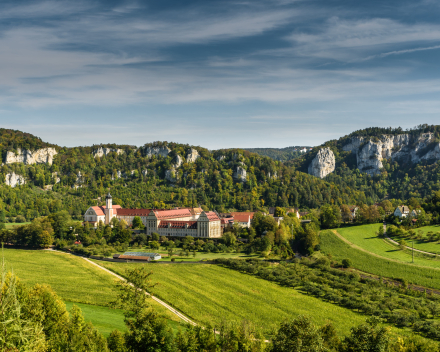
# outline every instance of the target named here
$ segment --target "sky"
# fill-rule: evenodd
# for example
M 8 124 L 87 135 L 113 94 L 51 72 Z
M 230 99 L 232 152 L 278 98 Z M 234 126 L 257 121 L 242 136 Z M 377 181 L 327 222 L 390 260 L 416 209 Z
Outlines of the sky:
M 440 1 L 375 0 L 363 1 L 306 0 L 228 1 L 197 0 L 179 1 L 101 1 L 1 0 L 0 5 L 0 127 L 17 129 L 37 135 L 45 141 L 63 146 L 73 146 L 112 143 L 138 145 L 163 140 L 202 146 L 211 149 L 234 147 L 284 147 L 298 145 L 315 146 L 363 128 L 377 126 L 410 128 L 423 123 L 440 124 L 440 40 Z

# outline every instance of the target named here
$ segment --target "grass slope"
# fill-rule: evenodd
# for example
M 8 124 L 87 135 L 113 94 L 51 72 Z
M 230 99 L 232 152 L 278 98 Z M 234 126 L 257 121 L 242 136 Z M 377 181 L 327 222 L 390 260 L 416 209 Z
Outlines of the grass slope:
M 430 252 L 433 253 L 440 253 L 440 242 L 426 242 L 422 240 L 414 240 L 414 248 L 424 251 Z M 413 229 L 417 232 L 420 230 L 423 234 L 425 236 L 428 232 L 433 231 L 431 232 L 438 233 L 440 230 L 440 225 L 433 225 L 435 226 L 430 226 Z M 405 239 L 406 243 L 407 241 L 408 246 L 412 246 L 412 241 L 409 239 Z M 391 237 L 398 242 L 402 238 L 395 236 Z
M 222 319 L 235 321 L 250 320 L 263 329 L 267 334 L 284 319 L 294 317 L 299 314 L 311 315 L 317 324 L 334 323 L 339 333 L 348 334 L 349 328 L 364 321 L 365 317 L 351 311 L 306 295 L 290 288 L 282 287 L 274 283 L 249 275 L 241 273 L 215 265 L 150 265 L 153 274 L 153 281 L 160 283 L 154 290 L 154 294 L 196 321 L 205 324 L 209 323 L 217 327 Z M 98 262 L 102 265 L 122 275 L 126 268 L 144 264 Z
M 354 267 L 362 271 L 376 275 L 380 275 L 391 278 L 403 278 L 413 283 L 432 288 L 440 289 L 440 270 L 400 262 L 380 257 L 375 254 L 360 250 L 355 246 L 348 244 L 338 237 L 330 230 L 321 232 L 320 236 L 321 240 L 321 251 L 327 254 L 331 254 L 333 258 L 339 261 L 346 258 L 351 259 Z
M 403 263 L 411 264 L 412 260 L 411 251 L 402 251 L 395 245 L 384 239 L 377 237 L 375 233 L 382 224 L 372 224 L 370 225 L 366 225 L 343 228 L 337 230 L 339 234 L 352 243 L 370 252 L 386 258 L 399 261 Z M 416 253 L 415 260 L 415 264 L 417 265 L 435 268 L 440 268 L 440 260 L 433 258 L 420 255 Z

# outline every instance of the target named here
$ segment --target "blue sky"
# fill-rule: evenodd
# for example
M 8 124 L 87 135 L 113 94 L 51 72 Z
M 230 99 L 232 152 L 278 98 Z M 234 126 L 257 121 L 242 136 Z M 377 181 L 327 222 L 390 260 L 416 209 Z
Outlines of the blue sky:
M 357 129 L 374 126 L 410 128 L 421 123 L 438 124 L 440 112 L 440 42 L 440 1 L 303 1 L 299 0 L 237 1 L 38 1 L 2 0 L 0 6 L 0 125 L 36 134 L 46 141 L 67 146 L 115 143 L 139 145 L 156 140 L 165 140 L 204 146 L 211 149 L 230 147 L 283 147 L 293 145 L 316 145 L 347 134 Z

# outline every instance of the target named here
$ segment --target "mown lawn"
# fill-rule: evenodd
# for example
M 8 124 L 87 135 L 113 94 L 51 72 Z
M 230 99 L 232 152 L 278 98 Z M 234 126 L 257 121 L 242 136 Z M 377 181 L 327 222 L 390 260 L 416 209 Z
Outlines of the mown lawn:
M 339 234 L 352 243 L 370 252 L 386 258 L 399 261 L 403 263 L 411 264 L 412 260 L 411 251 L 407 250 L 403 251 L 395 245 L 384 239 L 377 237 L 375 234 L 381 224 L 373 224 L 369 225 L 365 225 L 342 228 L 336 230 Z M 430 257 L 415 253 L 414 264 L 429 267 L 440 269 L 440 258 Z
M 356 248 L 348 244 L 334 234 L 331 229 L 320 233 L 321 245 L 321 251 L 327 254 L 331 254 L 334 259 L 339 261 L 346 258 L 351 259 L 354 267 L 359 270 L 376 275 L 391 278 L 403 278 L 412 283 L 436 289 L 440 289 L 440 270 L 391 260 L 379 257 L 371 253 L 366 252 Z M 375 249 L 370 245 L 364 247 L 357 245 L 365 249 Z M 377 239 L 376 243 L 381 240 Z M 366 239 L 363 243 L 368 242 Z M 346 238 L 352 238 L 347 236 Z M 357 242 L 362 243 L 362 241 Z
M 347 334 L 350 327 L 365 321 L 365 317 L 352 311 L 303 294 L 291 288 L 282 287 L 272 282 L 215 265 L 175 265 L 163 265 L 128 263 L 96 262 L 122 275 L 126 268 L 131 268 L 138 265 L 145 265 L 154 272 L 153 281 L 159 284 L 153 291 L 155 295 L 196 321 L 205 325 L 209 323 L 217 327 L 222 320 L 233 321 L 251 320 L 267 334 L 283 320 L 289 318 L 293 318 L 300 314 L 311 315 L 318 325 L 333 322 L 339 333 Z
M 422 239 L 420 240 L 414 240 L 414 248 L 417 249 L 433 253 L 440 253 L 440 242 L 427 242 Z M 435 226 L 430 226 L 418 228 L 414 228 L 414 232 L 418 233 L 419 229 L 422 233 L 424 237 L 427 233 L 432 231 L 432 232 L 436 233 L 440 232 L 440 225 L 433 225 Z M 407 243 L 407 245 L 411 247 L 412 245 L 412 240 L 407 238 L 403 238 Z M 397 241 L 398 241 L 402 238 L 395 236 L 389 236 L 392 238 Z

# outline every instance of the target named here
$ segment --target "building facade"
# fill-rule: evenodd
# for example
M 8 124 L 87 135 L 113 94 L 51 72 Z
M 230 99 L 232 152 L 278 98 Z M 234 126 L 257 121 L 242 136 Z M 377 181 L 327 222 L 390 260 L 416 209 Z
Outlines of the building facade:
M 84 216 L 84 222 L 96 227 L 98 226 L 100 221 L 106 225 L 111 224 L 111 220 L 115 218 L 126 221 L 129 226 L 131 225 L 135 216 L 139 216 L 145 227 L 146 234 L 158 233 L 160 236 L 173 237 L 180 237 L 191 236 L 201 238 L 220 238 L 222 234 L 221 220 L 214 211 L 205 212 L 200 208 L 182 208 L 169 210 L 145 209 L 124 209 L 117 205 L 112 205 L 112 198 L 109 193 L 106 197 L 106 206 L 93 206 L 88 209 Z

